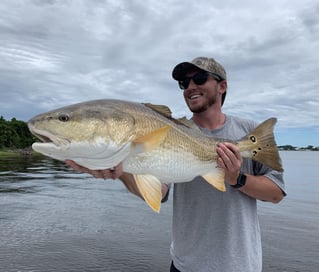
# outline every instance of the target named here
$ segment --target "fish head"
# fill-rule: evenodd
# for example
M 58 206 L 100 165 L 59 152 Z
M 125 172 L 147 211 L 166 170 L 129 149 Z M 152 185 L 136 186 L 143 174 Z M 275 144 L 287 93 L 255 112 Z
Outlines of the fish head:
M 97 101 L 91 101 L 65 107 L 37 115 L 28 121 L 28 126 L 31 133 L 43 142 L 35 142 L 32 146 L 35 151 L 60 160 L 71 159 L 78 157 L 97 156 L 102 153 L 106 156 L 106 152 L 110 154 L 115 153 L 129 142 L 134 135 L 134 128 L 135 120 L 131 115 L 122 111 L 111 105 L 106 105 Z

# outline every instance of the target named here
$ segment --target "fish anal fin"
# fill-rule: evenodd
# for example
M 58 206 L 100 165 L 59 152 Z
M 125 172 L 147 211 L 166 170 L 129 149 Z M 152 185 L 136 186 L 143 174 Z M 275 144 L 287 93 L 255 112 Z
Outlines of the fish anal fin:
M 166 125 L 166 126 L 151 132 L 138 138 L 133 141 L 133 144 L 138 145 L 142 145 L 143 148 L 142 148 L 144 152 L 154 149 L 162 143 L 165 139 L 171 126 L 170 125 Z
M 206 181 L 218 190 L 224 192 L 226 191 L 225 183 L 224 178 L 224 171 L 220 168 L 215 168 L 214 171 L 213 171 L 201 176 L 206 180 Z
M 161 183 L 155 176 L 149 175 L 134 175 L 134 178 L 136 182 L 138 188 L 141 194 L 145 201 L 155 212 L 159 213 L 161 204 L 162 196 Z

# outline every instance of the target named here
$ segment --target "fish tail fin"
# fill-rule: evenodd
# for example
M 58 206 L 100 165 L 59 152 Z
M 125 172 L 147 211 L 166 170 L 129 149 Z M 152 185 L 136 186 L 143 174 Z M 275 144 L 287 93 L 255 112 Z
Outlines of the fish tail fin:
M 248 157 L 254 160 L 264 164 L 269 167 L 275 170 L 282 172 L 283 170 L 278 150 L 276 144 L 273 130 L 277 120 L 276 118 L 270 118 L 265 121 L 256 127 L 256 129 L 250 133 L 242 140 L 238 144 L 239 149 L 244 157 Z

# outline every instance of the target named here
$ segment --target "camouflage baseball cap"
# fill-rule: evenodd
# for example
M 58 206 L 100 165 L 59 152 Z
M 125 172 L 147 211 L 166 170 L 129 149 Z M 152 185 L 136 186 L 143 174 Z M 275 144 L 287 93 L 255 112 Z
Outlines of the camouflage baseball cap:
M 183 62 L 175 66 L 173 70 L 172 75 L 175 80 L 182 80 L 185 76 L 185 74 L 191 70 L 196 69 L 200 69 L 217 75 L 223 79 L 225 80 L 227 79 L 226 74 L 226 72 L 223 66 L 214 59 L 212 58 L 202 57 L 198 57 L 189 62 Z

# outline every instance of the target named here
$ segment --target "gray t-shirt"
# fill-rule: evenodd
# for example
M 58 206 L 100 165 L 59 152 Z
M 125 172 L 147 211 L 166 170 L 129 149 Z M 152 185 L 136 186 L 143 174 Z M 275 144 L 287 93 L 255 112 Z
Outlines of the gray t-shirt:
M 175 267 L 183 272 L 262 272 L 262 254 L 260 230 L 257 212 L 257 200 L 226 184 L 227 191 L 223 193 L 215 189 L 200 176 L 190 182 L 174 184 L 173 205 L 173 224 L 171 250 L 171 254 Z M 201 129 L 206 133 L 215 137 L 228 139 L 235 141 L 240 139 L 257 127 L 255 122 L 231 116 L 226 116 L 226 121 L 223 127 L 213 131 Z M 253 161 L 248 159 L 243 160 L 242 172 L 257 175 L 265 175 L 274 182 L 284 191 L 284 183 L 282 174 Z

